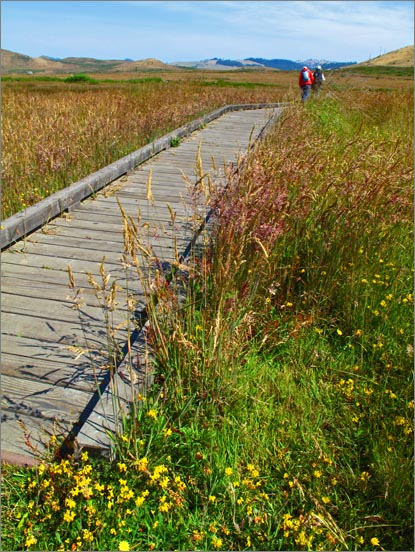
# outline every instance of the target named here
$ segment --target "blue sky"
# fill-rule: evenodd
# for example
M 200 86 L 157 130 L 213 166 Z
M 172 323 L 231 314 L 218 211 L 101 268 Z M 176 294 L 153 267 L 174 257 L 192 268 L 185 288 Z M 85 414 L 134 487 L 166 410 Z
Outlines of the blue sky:
M 280 58 L 296 60 L 315 58 L 333 61 L 362 61 L 414 43 L 414 1 L 408 1 L 293 0 L 287 1 L 213 0 L 193 1 L 187 0 L 119 1 L 37 1 L 1 0 L 1 48 L 35 57 L 45 55 L 56 57 L 91 57 L 99 59 L 142 59 L 153 57 L 165 62 L 192 61 L 218 57 L 229 59 L 242 59 L 246 57 Z

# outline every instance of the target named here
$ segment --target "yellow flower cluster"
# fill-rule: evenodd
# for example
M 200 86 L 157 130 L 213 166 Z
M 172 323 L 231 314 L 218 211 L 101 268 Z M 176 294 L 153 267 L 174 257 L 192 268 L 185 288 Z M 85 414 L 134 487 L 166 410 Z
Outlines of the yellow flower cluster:
M 352 400 L 354 396 L 355 387 L 355 383 L 353 379 L 351 377 L 347 380 L 346 380 L 342 378 L 337 385 L 337 387 L 341 392 L 346 399 L 348 400 Z
M 413 428 L 411 422 L 403 416 L 397 416 L 394 420 L 394 425 L 400 427 L 402 427 L 405 434 L 405 435 L 409 435 L 413 433 Z
M 286 539 L 293 538 L 295 543 L 298 547 L 310 549 L 313 548 L 312 544 L 315 537 L 316 536 L 312 533 L 321 534 L 322 530 L 319 526 L 314 526 L 312 522 L 312 516 L 305 516 L 301 514 L 298 518 L 294 518 L 290 513 L 283 514 L 283 534 Z

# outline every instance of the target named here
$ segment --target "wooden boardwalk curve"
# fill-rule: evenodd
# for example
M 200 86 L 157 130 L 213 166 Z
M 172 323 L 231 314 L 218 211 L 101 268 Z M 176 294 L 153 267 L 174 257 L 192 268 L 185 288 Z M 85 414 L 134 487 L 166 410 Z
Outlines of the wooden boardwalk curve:
M 165 265 L 175 261 L 175 247 L 182 254 L 194 236 L 194 223 L 188 186 L 198 180 L 195 168 L 199 150 L 205 173 L 220 181 L 225 164 L 234 163 L 270 120 L 278 115 L 280 109 L 273 107 L 228 112 L 183 139 L 178 147 L 166 149 L 118 178 L 91 198 L 85 200 L 68 213 L 64 213 L 2 252 L 1 373 L 2 402 L 1 435 L 2 460 L 29 463 L 34 454 L 29 443 L 42 450 L 50 435 L 75 435 L 82 446 L 100 448 L 102 444 L 103 416 L 100 394 L 106 395 L 108 405 L 114 398 L 108 394 L 109 371 L 105 368 L 110 364 L 105 318 L 106 314 L 87 275 L 92 274 L 96 282 L 102 282 L 100 267 L 105 256 L 105 269 L 120 288 L 117 294 L 118 309 L 110 313 L 112 326 L 118 328 L 115 338 L 120 349 L 126 355 L 127 331 L 125 326 L 127 294 L 137 300 L 137 313 L 146 306 L 143 288 L 133 270 L 123 268 L 122 259 L 124 248 L 122 219 L 118 201 L 129 216 L 136 220 L 139 209 L 141 217 L 139 224 L 145 237 L 144 244 Z M 82 288 L 83 305 L 78 311 L 73 308 L 73 292 L 69 289 L 68 265 L 74 275 L 76 288 Z M 145 354 L 138 328 L 134 337 L 133 355 Z M 147 182 L 151 172 L 153 203 L 147 199 Z

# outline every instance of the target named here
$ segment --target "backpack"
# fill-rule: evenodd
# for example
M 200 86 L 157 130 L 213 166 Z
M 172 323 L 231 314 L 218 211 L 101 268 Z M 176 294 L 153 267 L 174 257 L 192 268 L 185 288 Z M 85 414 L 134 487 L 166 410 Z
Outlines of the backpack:
M 304 81 L 304 82 L 309 80 L 309 76 L 308 71 L 302 71 L 301 78 L 302 76 L 302 81 Z

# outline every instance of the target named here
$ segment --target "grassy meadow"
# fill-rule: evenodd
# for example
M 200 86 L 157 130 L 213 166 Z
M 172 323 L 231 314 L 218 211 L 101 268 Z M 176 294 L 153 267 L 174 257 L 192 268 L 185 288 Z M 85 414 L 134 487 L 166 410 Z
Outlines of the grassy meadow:
M 6 218 L 17 212 L 120 158 L 203 114 L 230 103 L 248 103 L 281 101 L 286 93 L 285 89 L 269 83 L 258 84 L 250 82 L 230 83 L 224 86 L 222 77 L 201 81 L 197 80 L 167 81 L 162 76 L 148 75 L 121 80 L 112 78 L 91 79 L 69 82 L 60 77 L 4 78 L 2 94 L 2 218 Z
M 1 167 L 2 189 L 2 220 L 137 149 L 183 124 L 225 104 L 287 101 L 298 100 L 297 74 L 293 72 L 248 70 L 219 72 L 187 70 L 153 71 L 125 74 L 99 74 L 75 76 L 2 76 L 2 154 Z M 327 83 L 332 91 L 355 88 L 369 90 L 384 89 L 412 89 L 413 77 L 407 67 L 402 75 L 398 68 L 391 68 L 385 73 L 380 66 L 375 75 L 368 71 L 346 70 L 326 73 Z
M 143 391 L 113 439 L 114 461 L 99 461 L 82 451 L 75 458 L 55 459 L 56 438 L 36 468 L 2 467 L 2 548 L 13 550 L 413 550 L 413 90 L 403 81 L 376 80 L 376 86 L 359 86 L 360 80 L 346 74 L 342 79 L 329 78 L 324 93 L 301 106 L 297 85 L 248 87 L 205 86 L 191 82 L 151 84 L 152 104 L 160 106 L 154 115 L 139 93 L 135 101 L 148 116 L 148 140 L 154 124 L 163 132 L 158 113 L 178 113 L 174 123 L 167 115 L 164 124 L 174 127 L 201 112 L 201 100 L 206 111 L 229 102 L 294 100 L 264 140 L 241 160 L 237 174 L 229 174 L 226 191 L 211 189 L 209 199 L 214 215 L 187 267 L 180 266 L 168 287 L 162 275 L 148 288 L 150 321 L 148 337 L 154 351 L 156 376 L 153 388 Z M 100 90 L 110 112 L 116 102 L 126 108 L 135 88 L 116 84 Z M 72 101 L 57 103 L 63 111 L 77 99 L 87 121 L 87 102 L 97 94 L 88 88 L 65 93 Z M 134 230 L 132 221 L 126 220 L 126 251 L 135 262 Z M 14 84 L 3 101 L 29 93 L 27 84 Z M 59 82 L 55 92 L 41 90 L 40 98 L 57 101 L 65 95 Z M 177 100 L 164 89 L 177 86 Z

